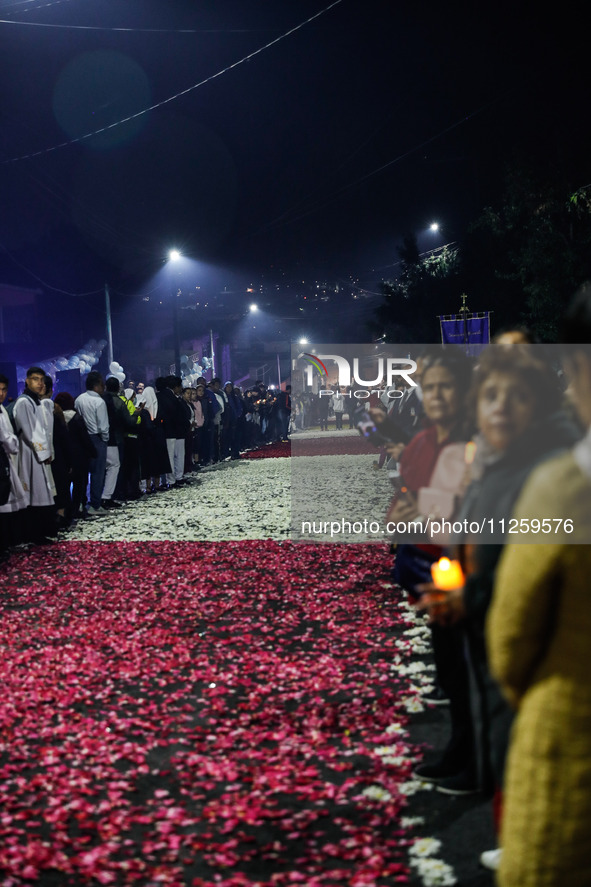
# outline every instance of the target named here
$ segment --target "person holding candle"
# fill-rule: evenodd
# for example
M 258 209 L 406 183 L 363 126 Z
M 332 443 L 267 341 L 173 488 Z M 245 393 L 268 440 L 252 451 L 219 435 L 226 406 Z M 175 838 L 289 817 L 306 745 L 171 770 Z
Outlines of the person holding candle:
M 581 288 L 567 313 L 562 336 L 566 344 L 564 364 L 570 383 L 570 392 L 586 435 L 573 449 L 544 464 L 531 475 L 513 512 L 517 519 L 567 518 L 573 521 L 574 532 L 550 541 L 542 528 L 531 537 L 534 544 L 509 544 L 502 554 L 486 629 L 491 670 L 516 714 L 507 764 L 502 832 L 503 853 L 497 882 L 502 887 L 586 887 L 591 883 L 591 854 L 588 840 L 591 827 L 591 675 L 588 650 L 591 633 L 591 600 L 588 589 L 591 570 L 591 344 L 591 333 L 591 283 Z
M 394 498 L 388 516 L 388 521 L 407 522 L 418 518 L 418 494 L 421 489 L 430 487 L 442 453 L 459 442 L 464 446 L 465 437 L 462 426 L 465 416 L 465 398 L 470 384 L 472 364 L 460 348 L 433 347 L 423 355 L 421 380 L 424 417 L 428 426 L 415 435 L 404 449 L 400 457 L 401 493 Z M 472 793 L 477 788 L 473 774 L 474 747 L 469 700 L 469 677 L 463 653 L 461 632 L 457 627 L 432 624 L 431 631 L 437 682 L 442 693 L 449 701 L 452 730 L 449 743 L 436 762 L 421 764 L 415 771 L 418 777 L 432 782 L 443 791 L 458 794 Z M 428 539 L 419 539 L 416 544 L 399 544 L 397 549 L 393 576 L 415 602 L 420 597 L 419 586 L 431 577 L 431 566 L 445 553 L 440 545 L 429 544 Z
M 421 587 L 424 595 L 419 607 L 427 608 L 439 624 L 458 625 L 464 633 L 469 659 L 472 692 L 471 700 L 480 784 L 495 789 L 495 807 L 497 822 L 499 817 L 505 758 L 513 715 L 489 671 L 484 638 L 484 626 L 491 599 L 496 568 L 503 548 L 502 519 L 507 527 L 516 500 L 528 476 L 536 465 L 575 442 L 580 433 L 560 408 L 561 392 L 557 376 L 538 345 L 491 345 L 481 356 L 475 374 L 471 398 L 479 432 L 473 480 L 454 519 L 484 528 L 477 536 L 465 538 L 459 548 L 466 581 L 443 593 L 432 584 Z M 485 856 L 482 863 L 495 862 Z

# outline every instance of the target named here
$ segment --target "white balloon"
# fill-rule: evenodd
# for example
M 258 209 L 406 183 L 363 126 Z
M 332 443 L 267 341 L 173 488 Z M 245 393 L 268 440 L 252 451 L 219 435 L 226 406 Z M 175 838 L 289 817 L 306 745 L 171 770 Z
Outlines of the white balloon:
M 114 374 L 122 384 L 125 380 L 125 373 L 121 372 L 118 372 Z
M 112 361 L 109 366 L 109 369 L 112 374 L 116 374 L 118 370 L 118 364 L 114 361 Z

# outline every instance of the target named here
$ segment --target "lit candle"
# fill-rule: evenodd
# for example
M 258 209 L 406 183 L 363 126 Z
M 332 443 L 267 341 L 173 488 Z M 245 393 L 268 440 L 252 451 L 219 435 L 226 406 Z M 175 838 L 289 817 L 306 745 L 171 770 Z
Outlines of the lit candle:
M 452 561 L 445 557 L 441 557 L 437 563 L 433 563 L 431 567 L 431 571 L 434 584 L 440 590 L 447 591 L 463 587 L 464 583 L 464 575 L 459 561 Z
M 465 464 L 470 465 L 473 463 L 476 454 L 477 444 L 473 441 L 468 441 L 465 446 Z

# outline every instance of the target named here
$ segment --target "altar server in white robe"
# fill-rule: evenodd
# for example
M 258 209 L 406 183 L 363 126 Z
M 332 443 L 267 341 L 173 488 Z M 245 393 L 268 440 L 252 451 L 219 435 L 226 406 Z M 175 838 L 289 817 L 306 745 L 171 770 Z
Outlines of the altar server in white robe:
M 13 416 L 19 439 L 19 452 L 18 473 L 27 498 L 27 538 L 35 542 L 45 542 L 47 537 L 54 534 L 54 501 L 55 487 L 51 470 L 53 446 L 51 425 L 47 421 L 47 415 L 40 399 L 45 390 L 44 371 L 38 367 L 32 367 L 27 371 L 26 386 L 23 393 L 14 404 Z
M 27 503 L 26 495 L 18 475 L 18 462 L 19 444 L 18 437 L 13 428 L 9 415 L 3 405 L 8 393 L 9 379 L 0 373 L 0 445 L 3 449 L 8 459 L 10 475 L 10 490 L 8 501 L 0 506 L 0 557 L 12 546 L 21 542 L 20 523 L 19 519 Z

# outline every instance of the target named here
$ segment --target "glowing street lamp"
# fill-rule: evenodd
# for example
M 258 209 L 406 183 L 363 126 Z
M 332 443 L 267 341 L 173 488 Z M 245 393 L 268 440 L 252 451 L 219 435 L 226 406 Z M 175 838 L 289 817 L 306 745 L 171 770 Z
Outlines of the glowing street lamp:
M 252 312 L 257 312 L 258 310 L 258 305 L 254 303 L 252 303 L 251 305 L 250 303 L 249 310 Z
M 169 251 L 169 260 L 173 262 L 177 261 L 181 258 L 181 254 L 179 250 L 174 248 Z
M 434 222 L 429 226 L 429 230 L 435 233 L 439 232 L 440 228 L 440 227 L 439 223 L 435 222 Z
M 304 345 L 305 345 L 309 344 L 308 339 L 304 338 L 300 338 L 298 343 Z

